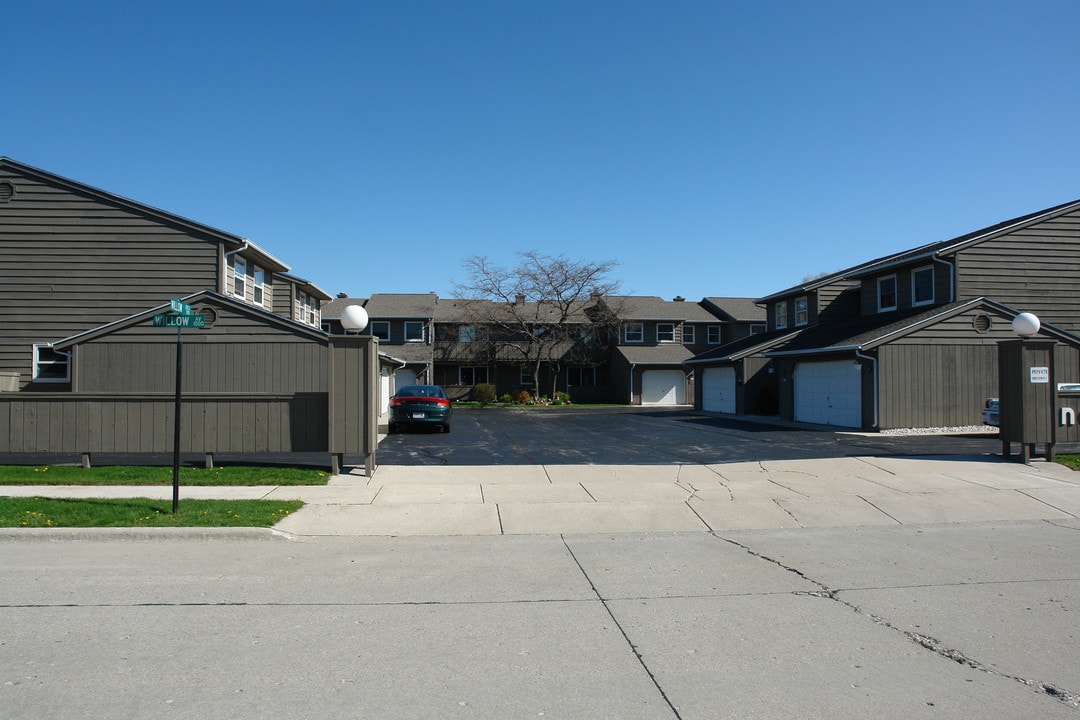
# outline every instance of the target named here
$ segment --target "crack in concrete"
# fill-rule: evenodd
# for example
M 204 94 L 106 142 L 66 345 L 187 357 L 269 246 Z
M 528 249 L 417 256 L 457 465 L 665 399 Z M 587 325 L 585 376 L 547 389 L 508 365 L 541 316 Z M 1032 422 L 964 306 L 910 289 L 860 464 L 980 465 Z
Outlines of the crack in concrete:
M 977 671 L 1018 682 L 1040 693 L 1045 694 L 1071 707 L 1080 709 L 1080 695 L 1051 684 L 1028 679 L 1002 672 L 968 656 L 960 650 L 947 647 L 935 638 L 915 632 L 900 629 L 884 618 L 865 611 L 855 604 L 840 597 L 841 590 L 833 589 L 795 568 L 752 549 L 748 546 L 731 539 L 722 537 L 713 532 L 713 536 L 738 547 L 754 557 L 761 559 L 796 575 L 817 586 L 818 590 L 794 591 L 792 595 L 820 598 L 839 603 L 858 615 L 865 618 L 882 627 L 900 634 L 911 642 L 942 657 L 966 666 Z
M 790 517 L 795 522 L 798 527 L 803 527 L 803 526 L 795 515 L 781 504 L 778 499 L 774 498 L 771 501 L 780 509 Z
M 858 498 L 886 516 L 895 522 L 899 525 L 903 525 L 904 523 L 881 508 L 871 501 L 865 497 L 860 495 L 857 495 Z
M 645 661 L 638 648 L 633 642 L 611 608 L 608 602 L 601 594 L 590 576 L 578 559 L 564 536 L 560 536 L 565 548 L 590 586 L 594 594 L 601 604 L 631 650 L 633 654 L 676 719 L 681 720 L 681 715 L 659 682 L 652 670 Z
M 886 468 L 880 466 L 873 463 L 869 460 L 864 457 L 860 456 L 856 456 L 855 459 L 868 465 L 876 469 L 887 473 L 895 477 L 897 473 L 891 471 Z

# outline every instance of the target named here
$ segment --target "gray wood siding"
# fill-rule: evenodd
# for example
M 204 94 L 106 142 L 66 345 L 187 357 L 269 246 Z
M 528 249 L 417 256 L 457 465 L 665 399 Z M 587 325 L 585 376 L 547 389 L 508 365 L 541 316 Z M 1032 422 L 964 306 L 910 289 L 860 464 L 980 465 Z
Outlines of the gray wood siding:
M 16 198 L 0 205 L 0 322 L 5 327 L 0 339 L 0 369 L 20 372 L 24 385 L 31 375 L 32 343 L 54 341 L 204 288 L 218 289 L 217 242 L 94 198 L 4 172 L 0 172 L 0 180 L 9 180 L 17 186 Z
M 173 395 L 119 397 L 107 395 L 83 394 L 22 393 L 5 395 L 0 400 L 0 452 L 97 453 L 166 453 L 172 451 L 173 413 Z M 181 411 L 181 448 L 183 452 L 237 452 L 252 453 L 275 452 L 324 452 L 328 450 L 328 393 L 255 397 L 190 396 L 184 398 Z
M 996 344 L 974 345 L 929 345 L 893 344 L 879 349 L 879 425 L 880 429 L 945 427 L 981 425 L 980 413 L 986 398 L 997 396 L 997 348 Z
M 1044 321 L 1074 332 L 1080 331 L 1080 286 L 1077 281 L 1080 276 L 1080 212 L 1073 212 L 964 250 L 958 257 L 959 276 L 958 297 L 987 296 L 1022 311 L 1034 312 Z

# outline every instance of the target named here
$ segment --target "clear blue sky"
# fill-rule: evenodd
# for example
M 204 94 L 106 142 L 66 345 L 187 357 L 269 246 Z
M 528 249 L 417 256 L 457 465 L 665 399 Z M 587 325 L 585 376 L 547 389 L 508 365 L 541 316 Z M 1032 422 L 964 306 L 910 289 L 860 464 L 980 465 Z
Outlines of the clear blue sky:
M 763 296 L 812 276 L 1080 198 L 1080 6 L 1076 0 L 747 1 L 323 2 L 196 0 L 180 3 L 43 0 L 3 3 L 4 77 L 0 97 L 0 154 L 254 240 L 330 293 L 449 292 L 465 257 L 476 253 L 509 265 L 516 250 L 531 249 L 583 259 L 617 259 L 625 291 L 666 297 Z

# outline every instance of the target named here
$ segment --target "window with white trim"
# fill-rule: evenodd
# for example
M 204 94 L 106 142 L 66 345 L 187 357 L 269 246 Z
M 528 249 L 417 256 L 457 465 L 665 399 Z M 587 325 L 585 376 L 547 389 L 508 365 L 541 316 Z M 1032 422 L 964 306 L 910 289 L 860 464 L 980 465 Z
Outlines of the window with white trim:
M 567 367 L 567 386 L 596 386 L 596 367 Z
M 877 306 L 878 312 L 893 310 L 897 309 L 897 287 L 896 276 L 893 275 L 877 279 Z
M 390 341 L 390 325 L 389 321 L 371 321 L 370 326 L 370 331 L 372 335 L 384 341 Z
M 916 306 L 930 304 L 934 303 L 934 269 L 932 265 L 912 270 L 912 304 Z
M 425 338 L 424 333 L 424 323 L 421 321 L 407 321 L 404 323 L 405 335 L 405 340 L 408 342 L 423 342 Z
M 722 338 L 722 327 L 719 325 L 711 325 L 707 327 L 707 340 L 708 344 L 716 345 L 721 344 Z
M 321 315 L 319 305 L 319 301 L 315 298 L 302 291 L 298 290 L 296 304 L 296 320 L 303 323 L 317 327 L 319 326 Z
M 252 265 L 253 283 L 253 302 L 258 305 L 263 305 L 265 300 L 265 271 L 257 265 Z
M 520 369 L 519 380 L 519 384 L 525 386 L 529 386 L 533 385 L 533 367 L 523 366 Z
M 233 295 L 242 299 L 246 299 L 247 271 L 247 264 L 246 260 L 238 255 L 233 255 Z
M 469 386 L 488 382 L 488 368 L 485 366 L 463 366 L 459 368 L 459 384 Z
M 644 339 L 644 328 L 643 323 L 627 323 L 624 327 L 624 341 L 628 343 L 641 343 Z
M 750 335 L 765 333 L 767 328 L 766 324 L 762 323 L 757 324 L 751 324 L 750 329 Z
M 675 342 L 675 323 L 658 323 L 656 327 L 657 338 L 657 342 L 662 343 L 671 343 Z
M 696 327 L 692 325 L 684 325 L 682 335 L 683 344 L 691 345 L 696 343 Z
M 787 304 L 786 302 L 778 302 L 774 308 L 774 324 L 777 329 L 781 329 L 786 328 L 788 323 Z
M 808 301 L 806 297 L 801 297 L 794 300 L 794 325 L 799 326 L 806 325 L 808 322 Z
M 54 350 L 51 344 L 33 344 L 33 378 L 34 382 L 53 383 L 66 382 L 70 381 L 70 354 Z

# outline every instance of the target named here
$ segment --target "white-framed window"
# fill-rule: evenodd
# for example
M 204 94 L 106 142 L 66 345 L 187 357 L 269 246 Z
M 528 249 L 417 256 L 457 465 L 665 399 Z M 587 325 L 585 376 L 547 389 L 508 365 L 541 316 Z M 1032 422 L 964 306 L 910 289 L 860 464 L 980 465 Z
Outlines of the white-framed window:
M 777 329 L 781 329 L 786 328 L 788 323 L 787 302 L 778 302 L 774 308 L 774 324 Z
M 794 325 L 799 326 L 806 325 L 808 322 L 808 299 L 805 297 L 801 297 L 794 300 Z
M 684 325 L 682 334 L 683 344 L 691 345 L 696 343 L 696 327 L 692 325 Z
M 252 265 L 253 285 L 253 300 L 255 304 L 260 305 L 264 304 L 266 292 L 265 277 L 265 271 L 257 265 Z
M 296 320 L 303 323 L 317 327 L 320 325 L 321 315 L 319 305 L 319 301 L 315 298 L 302 291 L 298 290 L 296 304 Z
M 476 326 L 464 325 L 458 328 L 458 341 L 463 343 L 476 341 Z
M 750 335 L 765 333 L 767 328 L 766 324 L 762 323 L 757 324 L 751 324 L 750 329 Z
M 596 367 L 567 367 L 567 386 L 596 386 Z
M 878 278 L 877 283 L 877 303 L 879 312 L 894 310 L 897 308 L 897 283 L 895 274 L 887 277 Z
M 581 325 L 578 329 L 578 337 L 582 342 L 591 343 L 596 340 L 596 332 L 594 327 L 586 325 Z
M 459 384 L 469 386 L 488 382 L 488 368 L 485 366 L 463 366 L 459 368 Z
M 33 378 L 34 382 L 51 383 L 69 382 L 70 378 L 70 354 L 54 350 L 51 344 L 33 344 Z
M 247 272 L 247 261 L 238 255 L 233 255 L 233 295 L 246 300 Z
M 658 323 L 656 327 L 657 338 L 657 342 L 664 343 L 671 343 L 675 342 L 675 323 Z
M 520 368 L 519 379 L 519 384 L 523 386 L 529 386 L 533 385 L 533 368 L 529 366 L 523 366 Z
M 424 323 L 421 321 L 407 321 L 404 323 L 405 337 L 406 342 L 423 342 L 425 338 L 424 333 Z
M 644 341 L 644 328 L 643 323 L 627 323 L 624 327 L 624 341 L 628 343 L 640 343 Z
M 386 341 L 390 340 L 390 321 L 371 321 L 369 326 L 371 334 L 381 340 Z
M 722 336 L 722 329 L 720 325 L 709 325 L 707 328 L 707 340 L 708 344 L 716 345 L 721 344 Z
M 934 269 L 932 265 L 912 270 L 912 304 L 916 306 L 930 304 L 934 303 Z

